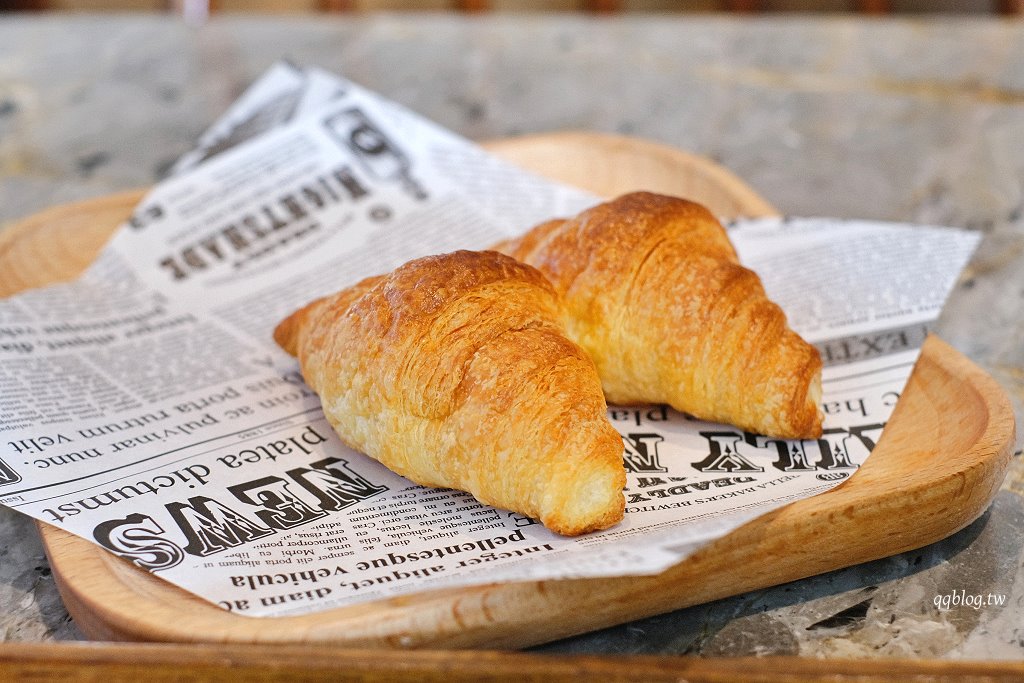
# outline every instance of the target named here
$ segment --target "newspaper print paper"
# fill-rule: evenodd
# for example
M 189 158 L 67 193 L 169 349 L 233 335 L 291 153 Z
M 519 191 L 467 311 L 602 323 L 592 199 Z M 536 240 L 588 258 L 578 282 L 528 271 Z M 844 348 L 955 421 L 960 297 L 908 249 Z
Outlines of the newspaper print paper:
M 323 72 L 277 67 L 235 106 L 146 198 L 89 271 L 75 283 L 33 290 L 0 302 L 0 502 L 101 545 L 132 563 L 227 609 L 253 616 L 292 615 L 439 587 L 503 581 L 656 574 L 756 515 L 839 485 L 864 463 L 899 397 L 929 327 L 978 241 L 977 235 L 954 229 L 826 219 L 774 219 L 737 223 L 730 231 L 743 262 L 762 276 L 770 296 L 786 310 L 794 327 L 823 352 L 825 431 L 821 439 L 788 442 L 694 420 L 661 406 L 609 407 L 609 417 L 622 436 L 628 481 L 626 519 L 611 530 L 574 539 L 558 537 L 524 516 L 481 505 L 466 493 L 420 487 L 339 444 L 292 359 L 275 347 L 269 335 L 277 321 L 304 302 L 422 255 L 486 246 L 550 217 L 575 213 L 598 199 L 522 171 L 368 90 Z

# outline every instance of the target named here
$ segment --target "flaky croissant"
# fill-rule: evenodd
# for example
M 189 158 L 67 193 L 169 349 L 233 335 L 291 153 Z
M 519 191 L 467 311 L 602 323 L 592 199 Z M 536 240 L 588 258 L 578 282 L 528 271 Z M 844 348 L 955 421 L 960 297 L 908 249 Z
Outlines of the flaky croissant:
M 753 432 L 787 438 L 811 438 L 821 435 L 820 385 L 821 360 L 817 350 L 788 328 L 783 311 L 767 298 L 757 274 L 741 266 L 723 227 L 705 207 L 682 199 L 638 191 L 600 205 L 567 220 L 553 220 L 537 226 L 520 238 L 495 245 L 495 249 L 540 269 L 566 301 L 566 328 L 570 337 L 586 350 L 597 366 L 609 403 L 664 403 L 705 420 L 729 423 Z
M 284 320 L 274 332 L 275 339 L 287 352 L 298 357 L 305 380 L 321 397 L 324 413 L 343 441 L 418 484 L 467 490 L 484 503 L 530 515 L 560 534 L 574 535 L 611 526 L 623 518 L 625 477 L 622 439 L 609 422 L 597 370 L 582 349 L 567 338 L 560 325 L 561 301 L 540 272 L 496 252 L 461 252 L 413 260 L 385 276 L 372 277 L 334 295 L 313 302 Z

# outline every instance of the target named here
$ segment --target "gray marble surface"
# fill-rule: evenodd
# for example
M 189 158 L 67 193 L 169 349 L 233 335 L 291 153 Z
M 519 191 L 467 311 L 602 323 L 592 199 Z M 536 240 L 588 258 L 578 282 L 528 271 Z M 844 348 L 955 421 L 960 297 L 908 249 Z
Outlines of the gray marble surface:
M 1011 396 L 1019 419 L 1024 398 L 1024 22 L 961 19 L 896 20 L 631 16 L 602 20 L 568 15 L 513 17 L 398 16 L 291 19 L 224 18 L 196 28 L 163 17 L 0 17 L 0 223 L 54 204 L 153 183 L 255 76 L 280 57 L 340 72 L 467 136 L 480 139 L 568 128 L 635 134 L 709 156 L 736 172 L 786 213 L 943 223 L 981 230 L 986 238 L 943 314 L 938 333 L 993 374 Z M 1018 456 L 990 512 L 959 534 L 914 552 L 547 645 L 543 651 L 608 653 L 793 654 L 817 656 L 1021 659 L 1024 651 L 1024 469 Z M 64 610 L 31 522 L 0 508 L 0 641 L 33 641 L 81 638 Z M 1002 607 L 936 609 L 934 597 L 959 592 L 1006 596 Z

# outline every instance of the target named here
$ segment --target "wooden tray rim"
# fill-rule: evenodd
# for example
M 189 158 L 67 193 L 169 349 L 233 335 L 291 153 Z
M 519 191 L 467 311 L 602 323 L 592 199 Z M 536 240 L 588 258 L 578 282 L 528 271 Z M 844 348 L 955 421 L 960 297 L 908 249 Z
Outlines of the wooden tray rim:
M 870 514 L 850 506 L 862 502 L 860 485 L 886 448 L 888 429 L 870 462 L 845 485 L 814 498 L 802 500 L 753 521 L 657 577 L 518 583 L 436 591 L 295 617 L 255 618 L 225 612 L 167 583 L 153 578 L 88 542 L 40 521 L 38 526 L 67 606 L 85 633 L 108 639 L 263 642 L 326 641 L 360 646 L 425 647 L 523 646 L 733 594 L 695 591 L 695 600 L 659 600 L 651 598 L 686 575 L 699 575 L 716 565 L 714 557 L 730 539 L 754 543 L 763 553 L 772 550 L 772 539 L 806 527 L 806 520 L 828 515 L 831 522 L 852 526 L 890 514 L 892 494 L 921 501 L 960 498 L 964 503 L 926 533 L 909 538 L 897 528 L 890 529 L 891 545 L 875 556 L 864 555 L 859 562 L 919 547 L 948 536 L 976 519 L 991 502 L 1005 473 L 1013 443 L 1014 419 L 1009 400 L 995 381 L 973 363 L 940 340 L 930 336 L 921 356 L 939 372 L 964 379 L 974 388 L 989 417 L 973 437 L 970 448 L 957 456 L 957 467 L 941 484 L 909 477 L 876 490 L 872 499 L 879 507 Z M 0 236 L 0 262 L 14 243 L 31 238 L 35 230 L 68 215 L 78 215 L 96 206 L 111 207 L 134 202 L 141 193 L 134 191 L 50 209 L 13 225 Z M 644 144 L 675 156 L 746 192 L 753 208 L 748 215 L 769 215 L 775 211 L 737 178 L 708 161 L 660 145 L 618 137 L 573 133 L 577 144 Z M 593 594 L 602 594 L 602 603 L 571 624 L 539 624 L 567 600 L 584 605 Z M 130 601 L 112 586 L 100 587 L 65 579 L 91 570 L 119 581 L 128 576 L 133 593 Z M 190 615 L 197 612 L 214 627 L 204 632 L 197 631 L 194 618 L 167 619 L 169 604 Z M 809 557 L 805 572 L 788 576 L 789 581 L 847 565 L 825 566 Z M 772 576 L 761 572 L 744 590 L 773 585 Z M 526 138 L 533 142 L 558 142 L 562 133 Z M 494 144 L 498 151 L 517 140 Z M 508 611 L 516 603 L 518 618 Z

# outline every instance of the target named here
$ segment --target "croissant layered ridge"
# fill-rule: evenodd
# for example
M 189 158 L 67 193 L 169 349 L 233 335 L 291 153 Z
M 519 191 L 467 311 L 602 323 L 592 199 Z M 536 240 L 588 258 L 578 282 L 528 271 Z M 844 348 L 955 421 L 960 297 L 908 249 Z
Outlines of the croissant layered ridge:
M 768 299 L 758 275 L 742 266 L 724 228 L 706 208 L 684 199 L 638 191 L 591 208 L 573 218 L 544 222 L 519 238 L 498 244 L 494 248 L 542 271 L 565 301 L 565 324 L 570 337 L 585 349 L 597 366 L 608 402 L 620 404 L 664 403 L 705 420 L 728 423 L 756 433 L 785 438 L 815 438 L 821 434 L 821 360 L 817 350 L 789 328 L 781 308 Z
M 562 303 L 548 280 L 535 269 L 495 252 L 459 252 L 414 260 L 386 275 L 374 277 L 310 304 L 285 319 L 275 330 L 275 341 L 298 359 L 305 381 L 320 395 L 325 415 L 344 443 L 419 484 L 465 490 L 482 502 L 538 518 L 547 528 L 569 536 L 612 526 L 623 518 L 625 477 L 622 439 L 609 422 L 600 380 L 592 360 L 562 330 Z

